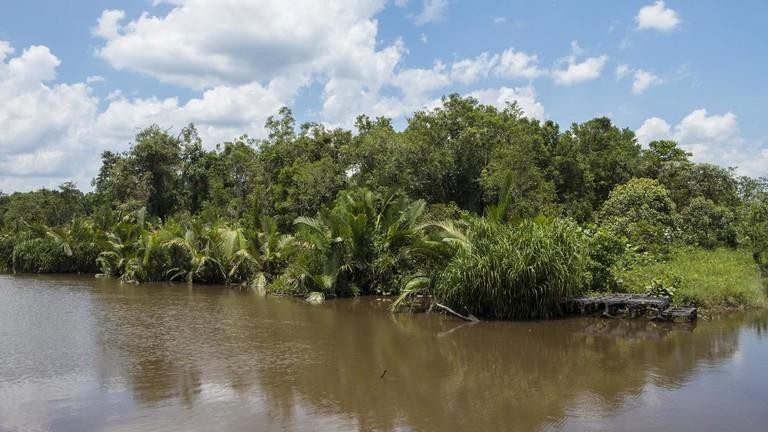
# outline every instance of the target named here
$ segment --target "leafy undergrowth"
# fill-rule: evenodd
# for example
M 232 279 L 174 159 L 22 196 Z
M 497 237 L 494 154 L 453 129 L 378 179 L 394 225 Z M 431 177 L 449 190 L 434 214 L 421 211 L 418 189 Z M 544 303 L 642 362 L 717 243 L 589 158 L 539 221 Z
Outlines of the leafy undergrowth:
M 723 248 L 709 250 L 703 249 L 681 248 L 672 251 L 668 259 L 662 262 L 636 265 L 628 270 L 620 271 L 618 275 L 626 291 L 641 293 L 646 291 L 649 284 L 654 280 L 662 281 L 666 285 L 676 285 L 674 303 L 682 305 L 694 305 L 706 308 L 726 308 L 763 306 L 767 305 L 765 287 L 759 271 L 750 253 L 746 251 Z

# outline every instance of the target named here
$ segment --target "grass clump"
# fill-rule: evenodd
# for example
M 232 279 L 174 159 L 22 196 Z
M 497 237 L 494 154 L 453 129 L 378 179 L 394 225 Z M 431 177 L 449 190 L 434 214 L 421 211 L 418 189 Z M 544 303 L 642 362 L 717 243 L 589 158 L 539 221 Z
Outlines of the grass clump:
M 467 311 L 479 317 L 495 319 L 539 319 L 559 316 L 561 312 L 559 303 L 562 298 L 582 293 L 587 287 L 589 279 L 588 260 L 584 235 L 575 224 L 566 220 L 526 221 L 516 225 L 507 225 L 480 218 L 472 218 L 468 221 L 466 233 L 467 244 L 457 249 L 456 253 L 435 279 L 434 294 L 440 301 L 457 310 Z
M 647 291 L 649 282 L 655 281 L 675 285 L 674 304 L 690 304 L 707 308 L 760 306 L 765 304 L 765 295 L 760 273 L 749 251 L 725 248 L 708 249 L 688 248 L 677 248 L 672 250 L 667 260 L 656 262 L 638 263 L 628 269 L 619 271 L 618 276 L 625 288 L 630 292 L 643 293 Z

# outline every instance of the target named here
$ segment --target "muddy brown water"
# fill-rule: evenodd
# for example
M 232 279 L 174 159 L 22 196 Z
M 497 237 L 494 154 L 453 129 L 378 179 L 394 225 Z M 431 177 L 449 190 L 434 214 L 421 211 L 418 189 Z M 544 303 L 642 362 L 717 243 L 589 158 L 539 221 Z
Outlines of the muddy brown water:
M 163 284 L 123 285 L 113 280 L 66 276 L 54 277 L 0 276 L 0 431 L 292 431 L 418 430 L 450 431 L 584 431 L 768 431 L 768 314 L 761 312 L 699 323 L 694 327 L 619 320 L 572 319 L 544 322 L 483 322 L 471 325 L 439 315 L 391 315 L 386 301 L 366 298 L 331 301 L 317 307 L 291 299 L 269 298 L 227 288 Z

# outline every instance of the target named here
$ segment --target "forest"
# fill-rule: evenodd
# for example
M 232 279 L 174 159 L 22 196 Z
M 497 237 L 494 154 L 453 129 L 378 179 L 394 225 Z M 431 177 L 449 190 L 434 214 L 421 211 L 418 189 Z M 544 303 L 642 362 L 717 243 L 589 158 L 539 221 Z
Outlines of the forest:
M 697 162 L 673 141 L 655 141 L 643 148 L 631 129 L 617 127 L 607 118 L 596 118 L 563 130 L 555 122 L 527 119 L 514 103 L 501 110 L 452 94 L 437 108 L 414 113 L 400 131 L 390 119 L 359 116 L 352 131 L 309 122 L 298 126 L 287 107 L 266 121 L 266 139 L 241 138 L 206 148 L 193 124 L 175 133 L 154 124 L 140 131 L 127 152 L 104 152 L 90 192 L 84 193 L 73 182 L 31 192 L 0 193 L 0 271 L 18 273 L 100 273 L 130 283 L 170 281 L 229 285 L 276 295 L 304 296 L 317 292 L 329 297 L 381 294 L 398 296 L 395 307 L 423 297 L 490 319 L 535 319 L 559 316 L 559 301 L 566 296 L 602 292 L 640 292 L 672 298 L 675 303 L 714 308 L 765 305 L 764 277 L 768 268 L 768 179 L 737 176 L 735 169 Z

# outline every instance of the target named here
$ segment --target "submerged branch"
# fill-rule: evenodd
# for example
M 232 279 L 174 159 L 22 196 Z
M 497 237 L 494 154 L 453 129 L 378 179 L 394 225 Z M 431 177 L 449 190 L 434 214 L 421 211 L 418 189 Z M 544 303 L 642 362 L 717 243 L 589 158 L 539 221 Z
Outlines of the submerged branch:
M 434 305 L 459 318 L 466 321 L 475 322 L 479 321 L 480 320 L 473 315 L 471 314 L 465 316 L 444 305 L 439 303 L 434 303 Z

